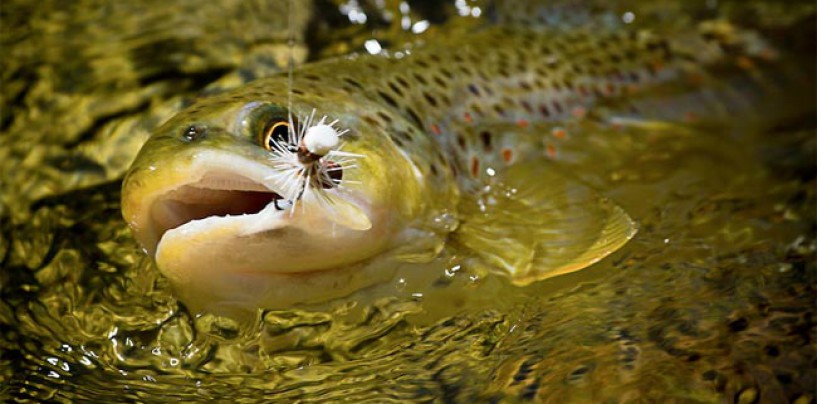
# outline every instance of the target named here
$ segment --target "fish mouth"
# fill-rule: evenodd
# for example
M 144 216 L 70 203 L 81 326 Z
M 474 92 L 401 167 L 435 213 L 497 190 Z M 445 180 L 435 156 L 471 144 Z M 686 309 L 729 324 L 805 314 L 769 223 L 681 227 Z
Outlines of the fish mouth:
M 225 151 L 206 150 L 173 160 L 166 166 L 148 166 L 132 173 L 126 178 L 123 193 L 123 214 L 133 229 L 136 237 L 161 270 L 177 284 L 188 285 L 195 283 L 198 275 L 221 273 L 246 274 L 294 274 L 315 273 L 362 261 L 385 249 L 389 241 L 389 226 L 373 226 L 372 222 L 383 223 L 383 209 L 374 209 L 364 196 L 350 192 L 342 195 L 327 192 L 333 204 L 321 207 L 310 192 L 291 202 L 282 197 L 292 188 L 292 178 L 266 163 Z
M 166 192 L 157 197 L 152 204 L 150 211 L 154 231 L 160 238 L 169 231 L 199 220 L 216 217 L 228 220 L 233 217 L 258 214 L 272 203 L 283 200 L 281 195 L 259 183 L 234 172 L 207 172 L 196 182 L 182 185 Z
M 137 239 L 153 255 L 164 239 L 171 235 L 180 236 L 227 228 L 233 228 L 232 236 L 240 236 L 260 232 L 280 226 L 294 217 L 278 207 L 284 199 L 280 190 L 284 187 L 277 179 L 275 170 L 261 162 L 219 151 L 205 151 L 193 155 L 187 164 L 146 172 L 150 178 L 134 179 L 134 183 L 148 183 L 157 182 L 162 184 L 140 198 L 139 185 L 126 185 L 126 194 L 124 210 L 128 210 L 131 224 L 136 230 Z

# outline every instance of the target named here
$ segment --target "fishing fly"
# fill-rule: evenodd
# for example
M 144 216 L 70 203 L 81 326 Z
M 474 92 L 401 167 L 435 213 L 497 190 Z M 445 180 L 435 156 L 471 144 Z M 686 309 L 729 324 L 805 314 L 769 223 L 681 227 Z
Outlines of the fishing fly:
M 343 151 L 344 144 L 340 138 L 350 130 L 340 128 L 337 119 L 327 123 L 329 119 L 326 115 L 316 121 L 316 110 L 312 109 L 312 113 L 294 121 L 291 111 L 288 116 L 287 136 L 277 137 L 270 137 L 270 156 L 275 173 L 265 178 L 282 184 L 281 195 L 283 199 L 274 201 L 277 210 L 289 210 L 291 215 L 295 212 L 296 206 L 303 201 L 306 195 L 314 195 L 316 201 L 325 208 L 330 209 L 337 201 L 326 191 L 333 188 L 342 189 L 343 183 L 355 183 L 351 181 L 342 179 L 344 171 L 357 168 L 357 161 L 362 155 Z M 274 125 L 269 131 L 275 130 Z

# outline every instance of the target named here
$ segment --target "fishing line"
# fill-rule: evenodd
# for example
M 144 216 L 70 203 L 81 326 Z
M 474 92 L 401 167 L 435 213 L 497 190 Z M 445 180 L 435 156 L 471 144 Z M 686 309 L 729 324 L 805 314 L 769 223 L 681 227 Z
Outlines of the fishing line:
M 288 97 L 287 106 L 290 124 L 292 121 L 292 95 L 293 83 L 294 67 L 295 61 L 294 57 L 295 37 L 293 24 L 294 18 L 294 11 L 293 0 L 288 0 L 287 5 L 287 23 L 288 27 L 287 30 L 288 34 L 287 38 L 288 50 L 288 59 L 287 63 L 288 77 Z M 292 131 L 292 125 L 290 125 L 290 131 Z

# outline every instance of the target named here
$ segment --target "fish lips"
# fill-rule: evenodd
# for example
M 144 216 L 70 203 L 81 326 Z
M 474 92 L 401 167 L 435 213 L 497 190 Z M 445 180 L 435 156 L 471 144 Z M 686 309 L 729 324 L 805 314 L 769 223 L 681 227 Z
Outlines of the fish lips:
M 384 228 L 378 219 L 382 213 L 373 208 L 361 194 L 350 191 L 340 194 L 336 189 L 326 190 L 335 202 L 329 211 L 316 203 L 315 196 L 307 193 L 294 209 L 281 210 L 279 206 L 283 199 L 279 190 L 285 189 L 274 169 L 262 163 L 223 151 L 208 150 L 197 152 L 180 164 L 146 168 L 148 172 L 126 179 L 123 195 L 123 214 L 147 252 L 153 255 L 160 269 L 173 280 L 184 283 L 195 281 L 192 277 L 210 270 L 261 273 L 294 274 L 324 270 L 359 261 L 377 253 L 385 246 Z M 150 192 L 151 181 L 157 184 Z

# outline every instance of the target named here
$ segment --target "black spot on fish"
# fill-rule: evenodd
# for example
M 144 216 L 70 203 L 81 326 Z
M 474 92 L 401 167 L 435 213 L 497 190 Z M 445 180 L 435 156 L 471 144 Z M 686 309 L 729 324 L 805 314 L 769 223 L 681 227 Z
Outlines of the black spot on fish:
M 416 81 L 422 85 L 428 85 L 428 81 L 427 80 L 422 74 L 418 73 L 415 73 L 413 74 Z
M 504 107 L 500 104 L 495 104 L 493 108 L 496 113 L 501 116 L 504 116 L 506 111 L 505 111 Z
M 410 87 L 410 86 L 406 78 L 403 76 L 398 75 L 398 76 L 395 77 L 395 80 L 402 86 L 407 89 Z
M 431 95 L 427 92 L 423 92 L 423 95 L 426 100 L 430 105 L 434 107 L 438 106 L 438 103 L 436 99 Z
M 391 136 L 391 140 L 399 147 L 403 147 L 404 146 L 404 142 L 400 137 L 396 136 Z
M 391 90 L 398 95 L 401 96 L 403 95 L 402 90 L 395 82 L 389 82 L 388 85 Z
M 366 115 L 361 118 L 365 121 L 373 126 L 379 127 L 383 126 L 381 122 L 373 117 L 368 115 Z
M 423 123 L 419 116 L 413 109 L 407 107 L 406 111 L 411 119 L 415 122 L 418 127 L 423 127 Z
M 378 111 L 377 114 L 377 115 L 383 122 L 388 123 L 392 123 L 392 119 L 390 115 L 382 111 Z
M 359 82 L 354 79 L 347 77 L 343 78 L 343 81 L 351 86 L 361 90 L 363 89 L 363 87 Z
M 466 147 L 466 141 L 462 134 L 457 134 L 456 138 L 458 146 L 462 149 L 465 149 Z
M 479 134 L 479 138 L 482 142 L 482 146 L 485 150 L 486 152 L 490 152 L 493 148 L 493 146 L 490 132 L 484 130 L 484 131 L 480 132 Z
M 384 101 L 391 106 L 398 109 L 398 105 L 394 98 L 382 91 L 378 90 L 377 93 L 383 101 Z
M 476 96 L 480 96 L 480 94 L 479 87 L 473 83 L 468 85 L 468 89 L 472 94 Z

